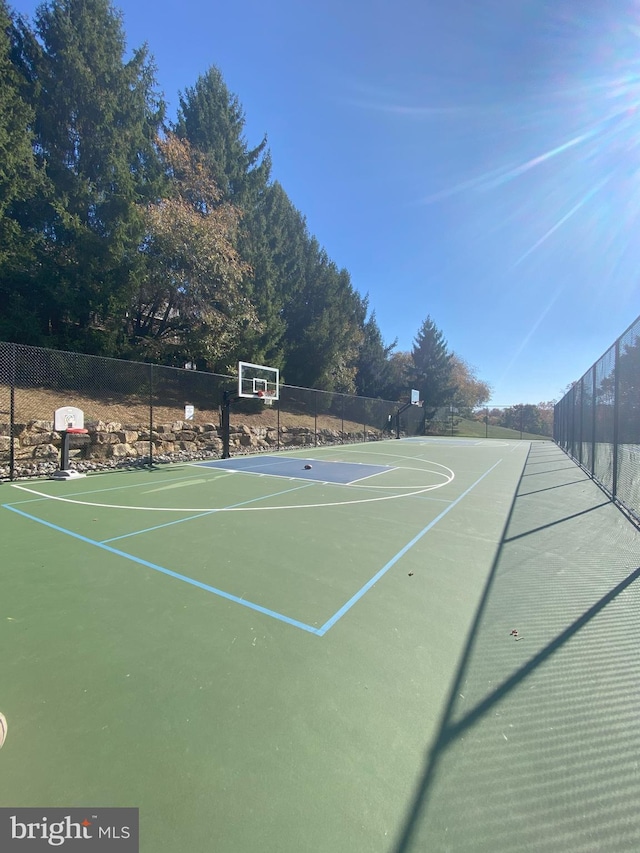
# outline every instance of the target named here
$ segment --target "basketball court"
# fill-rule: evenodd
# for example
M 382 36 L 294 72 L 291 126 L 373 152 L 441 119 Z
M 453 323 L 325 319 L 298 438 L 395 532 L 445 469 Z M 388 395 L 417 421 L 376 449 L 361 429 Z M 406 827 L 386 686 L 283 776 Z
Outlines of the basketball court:
M 142 851 L 314 851 L 377 851 L 557 849 L 594 851 L 565 839 L 567 822 L 588 824 L 606 804 L 595 789 L 612 751 L 637 756 L 638 735 L 624 725 L 633 709 L 626 692 L 618 691 L 619 724 L 599 741 L 606 691 L 640 674 L 628 631 L 635 636 L 636 578 L 640 554 L 638 532 L 558 448 L 547 442 L 413 439 L 321 448 L 92 475 L 80 480 L 23 481 L 0 486 L 4 562 L 0 619 L 0 708 L 9 720 L 9 735 L 0 755 L 0 804 L 18 806 L 139 806 Z M 638 774 L 627 761 L 618 777 L 630 802 L 638 801 Z M 623 803 L 629 838 L 638 839 L 638 820 Z M 583 773 L 589 774 L 595 786 L 576 798 Z M 618 666 L 604 669 L 612 646 Z M 570 725 L 577 710 L 586 729 Z

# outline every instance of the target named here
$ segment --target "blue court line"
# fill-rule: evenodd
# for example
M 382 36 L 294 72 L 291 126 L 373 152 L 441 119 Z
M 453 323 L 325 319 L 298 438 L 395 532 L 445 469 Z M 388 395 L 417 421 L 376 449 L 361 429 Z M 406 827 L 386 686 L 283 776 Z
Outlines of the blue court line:
M 24 517 L 90 545 L 94 546 L 120 557 L 185 582 L 233 602 L 310 633 L 318 635 L 318 629 L 287 616 L 254 603 L 163 567 L 114 548 L 71 531 L 27 513 L 4 503 L 3 507 Z
M 135 531 L 115 537 L 110 538 L 102 541 L 103 544 L 158 530 L 172 525 L 179 524 L 214 514 L 224 510 L 232 509 L 262 500 L 264 500 L 284 494 L 309 487 L 315 483 L 304 483 L 303 485 L 284 490 L 274 493 L 254 498 L 221 508 L 214 509 L 178 520 L 165 523 L 141 530 Z
M 321 637 L 360 600 L 367 591 L 409 551 L 412 547 L 459 503 L 490 473 L 499 465 L 502 460 L 498 460 L 494 465 L 483 474 L 465 491 L 447 507 L 395 555 L 353 596 L 316 632 Z

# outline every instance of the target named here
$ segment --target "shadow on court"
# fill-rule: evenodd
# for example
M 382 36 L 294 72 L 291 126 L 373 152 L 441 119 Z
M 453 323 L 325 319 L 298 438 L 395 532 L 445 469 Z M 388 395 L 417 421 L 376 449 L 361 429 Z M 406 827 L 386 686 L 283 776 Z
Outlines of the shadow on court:
M 392 852 L 423 851 L 466 853 L 526 851 L 628 851 L 640 849 L 640 730 L 636 722 L 640 692 L 639 622 L 640 592 L 640 533 L 588 478 L 576 479 L 577 466 L 566 466 L 564 453 L 533 445 L 446 706 L 439 729 L 425 762 L 424 772 Z M 541 489 L 527 493 L 524 478 L 535 470 Z

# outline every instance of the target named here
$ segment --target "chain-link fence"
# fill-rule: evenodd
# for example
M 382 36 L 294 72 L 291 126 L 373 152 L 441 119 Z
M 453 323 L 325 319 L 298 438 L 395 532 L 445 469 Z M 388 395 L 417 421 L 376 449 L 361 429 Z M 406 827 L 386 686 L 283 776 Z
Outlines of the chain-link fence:
M 417 434 L 471 438 L 531 440 L 551 439 L 553 431 L 553 411 L 551 405 L 515 404 L 517 405 L 467 408 L 451 405 L 433 409 L 412 407 L 407 413 L 408 421 L 406 427 L 408 434 Z
M 566 394 L 555 407 L 555 424 L 554 437 L 557 443 L 595 479 L 611 497 L 636 517 L 640 520 L 640 316 L 627 330 Z
M 236 377 L 0 342 L 0 480 L 53 473 L 59 465 L 62 435 L 54 430 L 53 412 L 62 406 L 75 406 L 83 411 L 87 435 L 70 437 L 70 466 L 82 470 L 137 465 L 272 450 L 359 442 L 403 436 L 452 435 L 492 438 L 538 438 L 546 432 L 533 418 L 531 405 L 466 411 L 452 406 L 435 409 L 340 393 L 280 385 L 280 399 L 270 404 L 255 399 L 235 399 L 229 411 L 228 430 L 223 430 L 221 417 L 226 395 L 233 394 L 238 386 Z
M 226 394 L 237 389 L 236 377 L 45 349 L 10 343 L 0 343 L 0 480 L 54 472 L 60 460 L 61 435 L 53 429 L 53 412 L 62 406 L 75 406 L 83 411 L 87 435 L 71 438 L 70 465 L 82 470 L 221 456 L 224 445 L 220 412 Z M 290 447 L 309 447 L 375 440 L 393 435 L 392 421 L 400 405 L 395 402 L 283 385 L 280 389 L 280 400 L 270 405 L 251 399 L 235 400 L 230 410 L 229 449 L 232 454 Z

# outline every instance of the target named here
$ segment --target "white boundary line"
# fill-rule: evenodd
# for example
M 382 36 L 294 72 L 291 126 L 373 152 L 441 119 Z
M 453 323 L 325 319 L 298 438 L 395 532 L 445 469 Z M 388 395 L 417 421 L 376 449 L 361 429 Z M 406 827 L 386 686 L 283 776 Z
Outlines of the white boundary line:
M 364 476 L 348 482 L 349 483 L 344 484 L 350 486 L 356 485 L 361 482 L 384 474 L 399 470 L 401 470 L 400 467 L 392 467 L 386 466 L 385 470 L 375 472 L 371 474 Z M 364 463 L 353 463 L 356 464 L 366 464 Z M 335 464 L 341 464 L 339 463 L 332 463 Z M 387 488 L 393 488 L 392 486 Z
M 294 510 L 352 505 L 392 500 L 420 495 L 430 491 L 436 490 L 453 481 L 455 474 L 450 468 L 451 477 L 444 482 L 420 488 L 412 492 L 351 500 L 278 506 L 256 507 L 179 507 L 156 507 L 109 504 L 79 500 L 45 493 L 23 486 L 12 484 L 13 488 L 35 495 L 40 498 L 83 506 L 120 510 L 148 512 L 210 513 L 217 512 L 259 512 L 283 510 Z M 412 488 L 395 486 L 380 487 L 367 486 L 362 489 L 383 488 L 387 489 Z M 309 481 L 313 485 L 342 485 L 330 483 L 329 484 Z M 355 485 L 349 488 L 359 488 Z
M 444 478 L 444 482 L 422 487 L 395 485 L 375 486 L 367 484 L 359 487 L 358 481 L 342 484 L 309 480 L 311 485 L 334 486 L 339 488 L 360 489 L 364 491 L 379 490 L 402 490 L 402 493 L 349 500 L 277 506 L 250 507 L 246 506 L 218 507 L 155 507 L 99 503 L 48 494 L 37 490 L 11 483 L 12 487 L 36 496 L 36 499 L 44 499 L 84 506 L 108 509 L 147 512 L 190 513 L 245 512 L 261 512 L 285 510 L 316 509 L 379 502 L 417 496 L 436 490 L 452 482 L 455 478 L 455 472 L 447 466 L 424 458 L 400 453 L 389 453 L 376 451 L 374 455 L 389 457 L 397 460 L 421 462 L 444 470 L 423 469 L 420 473 L 430 474 Z M 288 479 L 306 479 L 287 477 L 280 475 L 229 469 L 208 469 L 220 476 L 224 476 L 230 473 L 245 474 Z M 331 454 L 341 450 L 370 455 L 372 451 L 358 450 L 349 445 L 325 449 Z M 404 469 L 416 472 L 415 468 L 396 465 L 388 470 L 371 476 Z M 314 461 L 333 461 L 316 457 Z M 206 466 L 190 463 L 194 467 L 206 468 Z M 519 445 L 514 442 L 512 450 Z M 117 491 L 119 487 L 108 489 Z

